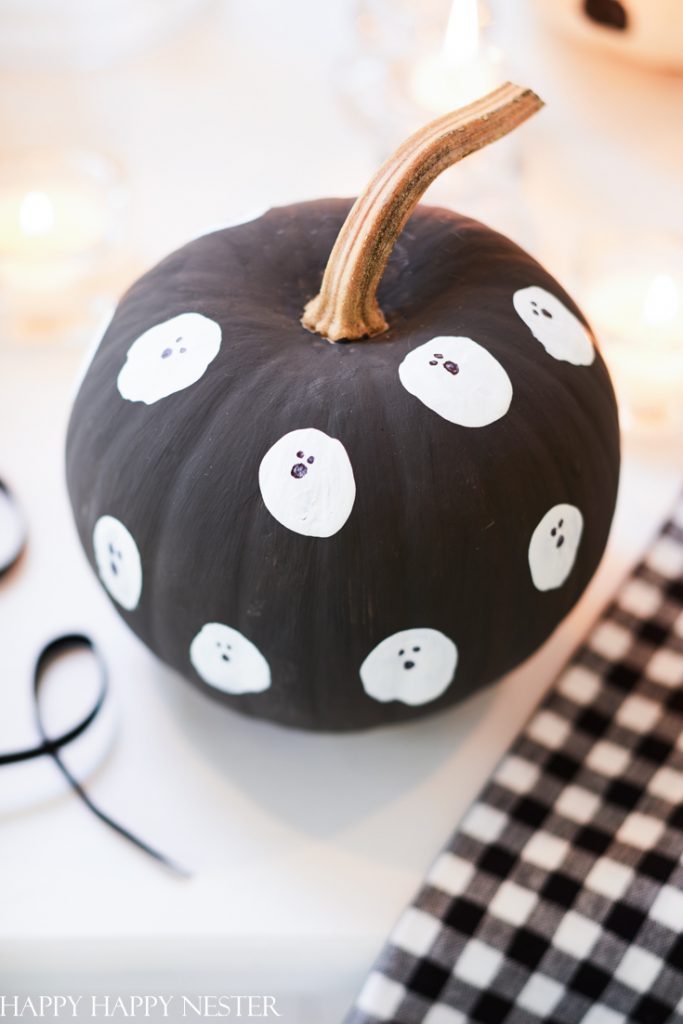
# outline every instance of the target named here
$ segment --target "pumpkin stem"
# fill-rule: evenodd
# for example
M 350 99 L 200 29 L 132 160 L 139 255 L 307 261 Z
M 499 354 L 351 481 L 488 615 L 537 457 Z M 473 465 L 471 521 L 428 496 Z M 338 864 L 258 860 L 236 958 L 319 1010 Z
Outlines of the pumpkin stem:
M 383 333 L 388 325 L 377 302 L 376 292 L 393 247 L 406 222 L 426 189 L 444 169 L 508 133 L 541 108 L 544 104 L 533 91 L 508 83 L 465 107 L 442 116 L 417 131 L 389 157 L 354 204 L 338 235 L 325 270 L 320 293 L 306 305 L 301 323 L 308 329 L 332 341 L 358 339 Z

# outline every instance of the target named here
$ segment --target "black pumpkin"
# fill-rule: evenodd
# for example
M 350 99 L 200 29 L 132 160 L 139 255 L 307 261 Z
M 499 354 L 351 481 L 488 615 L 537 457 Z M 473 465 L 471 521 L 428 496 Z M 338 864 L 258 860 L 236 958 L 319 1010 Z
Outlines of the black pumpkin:
M 410 218 L 392 253 L 378 293 L 391 329 L 367 340 L 331 344 L 300 326 L 301 306 L 318 290 L 326 260 L 352 205 L 348 200 L 324 200 L 271 210 L 259 219 L 194 240 L 152 269 L 125 294 L 81 384 L 67 434 L 67 477 L 76 523 L 88 557 L 135 632 L 160 657 L 199 686 L 240 711 L 295 726 L 331 730 L 359 728 L 405 719 L 451 704 L 511 669 L 541 644 L 579 598 L 601 558 L 613 514 L 619 467 L 617 412 L 608 374 L 580 312 L 554 279 L 519 247 L 487 227 L 446 210 L 420 206 Z

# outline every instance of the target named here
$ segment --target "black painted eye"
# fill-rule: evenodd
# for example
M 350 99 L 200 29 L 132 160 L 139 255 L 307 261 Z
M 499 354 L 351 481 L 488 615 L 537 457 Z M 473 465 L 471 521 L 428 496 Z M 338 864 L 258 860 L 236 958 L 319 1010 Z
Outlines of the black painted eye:
M 537 305 L 537 302 L 533 300 L 531 302 L 531 306 L 534 307 L 538 306 Z
M 109 553 L 113 555 L 115 553 L 115 549 L 113 543 L 109 542 L 108 546 Z
M 412 648 L 413 652 L 419 652 L 421 648 L 419 646 L 415 646 Z
M 443 359 L 443 355 L 439 353 L 435 353 L 434 356 L 435 359 Z
M 434 366 L 438 365 L 437 361 L 435 360 L 430 360 L 428 364 Z
M 314 456 L 310 456 L 306 460 L 308 464 L 313 464 L 315 460 L 315 458 Z
M 557 532 L 557 530 L 554 526 L 551 530 L 551 536 L 555 536 Z
M 398 651 L 399 656 L 403 656 L 405 654 L 405 650 L 403 649 L 402 649 Z
M 563 526 L 564 522 L 564 520 L 562 519 L 560 519 L 558 525 L 561 528 Z
M 589 19 L 607 28 L 623 31 L 628 28 L 628 16 L 625 7 L 617 0 L 584 0 L 584 12 Z
M 300 459 L 304 457 L 304 452 L 302 451 L 297 451 L 296 456 L 296 457 Z

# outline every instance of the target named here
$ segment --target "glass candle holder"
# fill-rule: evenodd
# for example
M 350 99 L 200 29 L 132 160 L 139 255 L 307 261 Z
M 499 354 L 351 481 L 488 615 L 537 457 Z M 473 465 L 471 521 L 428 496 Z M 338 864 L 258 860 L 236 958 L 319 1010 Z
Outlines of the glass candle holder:
M 347 95 L 368 129 L 369 137 L 376 147 L 376 161 L 383 159 L 405 136 L 438 116 L 468 104 L 502 84 L 507 78 L 502 51 L 496 40 L 495 23 L 486 4 L 480 0 L 426 0 L 418 5 L 412 0 L 357 0 L 357 44 L 354 60 L 344 69 Z M 521 221 L 518 181 L 519 154 L 517 137 L 512 135 L 473 155 L 439 177 L 426 195 L 426 202 L 449 207 L 492 224 L 522 243 L 527 241 Z
M 622 412 L 622 424 L 625 429 L 638 433 L 683 436 L 683 239 L 640 235 L 614 241 L 585 260 L 582 302 L 602 344 L 605 357 L 613 377 Z
M 118 288 L 126 195 L 122 172 L 113 160 L 98 153 L 72 150 L 33 150 L 6 157 L 0 166 L 0 330 L 2 339 L 25 343 L 64 339 L 78 341 L 102 317 Z
M 356 0 L 356 44 L 353 61 L 345 68 L 346 90 L 357 111 L 381 136 L 382 145 L 395 145 L 398 138 L 419 127 L 427 120 L 465 105 L 490 91 L 504 80 L 498 48 L 492 44 L 488 34 L 489 13 L 478 0 L 429 0 L 417 5 L 413 0 Z

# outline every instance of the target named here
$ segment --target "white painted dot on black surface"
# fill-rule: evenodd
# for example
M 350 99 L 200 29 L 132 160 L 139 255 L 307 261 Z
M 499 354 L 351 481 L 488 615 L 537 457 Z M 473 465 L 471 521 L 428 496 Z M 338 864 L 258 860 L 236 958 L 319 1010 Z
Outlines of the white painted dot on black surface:
M 415 348 L 404 358 L 399 367 L 399 377 L 404 388 L 430 409 L 450 422 L 464 427 L 482 427 L 494 422 L 506 414 L 512 400 L 512 384 L 506 371 L 496 358 L 481 345 L 468 337 L 439 336 Z
M 595 348 L 590 333 L 577 317 L 553 294 L 538 286 L 530 286 L 516 291 L 513 296 L 513 305 L 517 313 L 529 329 L 535 339 L 539 341 L 548 354 L 557 360 L 566 361 L 574 365 L 583 366 L 592 364 L 595 358 Z
M 287 433 L 272 445 L 261 461 L 258 477 L 261 495 L 268 511 L 284 527 L 303 535 L 325 538 L 337 533 L 345 524 L 352 510 L 356 493 L 354 474 L 347 452 L 340 441 L 315 428 L 302 428 Z
M 367 655 L 360 668 L 360 676 L 364 690 L 372 698 L 382 702 L 397 700 L 412 706 L 424 704 L 436 699 L 448 688 L 455 674 L 458 658 L 457 646 L 446 635 L 435 629 L 419 627 L 400 631 L 384 639 Z
M 532 534 L 528 552 L 528 558 L 533 584 L 539 591 L 546 591 L 558 588 L 566 581 L 574 566 L 583 530 L 583 517 L 579 509 L 569 504 L 561 503 L 554 506 L 546 512 Z
M 142 564 L 137 544 L 127 527 L 118 519 L 109 515 L 104 515 L 98 519 L 93 532 L 93 548 L 98 573 L 102 582 L 112 598 L 126 610 L 133 610 L 137 607 L 142 589 L 143 579 Z
M 137 338 L 129 348 L 126 360 L 117 377 L 117 388 L 125 400 L 152 404 L 197 382 L 217 355 L 221 344 L 221 328 L 214 320 L 195 312 L 187 312 L 152 326 Z
M 205 683 L 223 692 L 237 695 L 246 693 L 261 692 L 269 688 L 271 683 L 271 674 L 268 662 L 256 646 L 236 629 L 221 623 L 212 622 L 204 625 L 191 642 L 189 653 L 191 663 Z

